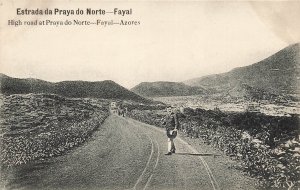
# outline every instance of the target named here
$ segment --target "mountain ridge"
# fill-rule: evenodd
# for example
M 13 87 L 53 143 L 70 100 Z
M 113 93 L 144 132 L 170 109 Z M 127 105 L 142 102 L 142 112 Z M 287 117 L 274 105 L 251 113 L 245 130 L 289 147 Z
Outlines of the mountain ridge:
M 97 81 L 89 82 L 91 81 L 77 81 L 75 80 L 71 81 L 51 82 L 47 81 L 33 78 L 29 78 L 21 79 L 7 76 L 7 75 L 0 73 L 0 92 L 7 95 L 14 94 L 42 93 L 49 93 L 61 95 L 66 97 L 79 98 L 84 98 L 88 97 L 93 98 L 116 99 L 132 100 L 135 101 L 149 103 L 151 101 L 134 93 L 111 80 Z
M 193 87 L 183 84 L 185 83 L 179 82 L 158 81 L 154 82 L 143 82 L 137 85 L 130 90 L 134 92 L 136 92 L 135 93 L 145 97 L 153 97 L 172 96 L 184 96 L 202 94 L 207 93 L 206 90 L 200 87 Z
M 145 97 L 179 96 L 202 95 L 207 95 L 205 96 L 216 95 L 219 97 L 227 97 L 249 99 L 266 100 L 293 99 L 300 94 L 300 44 L 296 43 L 288 46 L 266 58 L 253 64 L 247 66 L 235 68 L 227 72 L 208 75 L 180 82 L 156 81 L 158 82 L 143 82 L 130 89 L 134 92 Z
M 237 97 L 244 97 L 251 98 L 251 96 L 262 98 L 267 97 L 274 97 L 278 95 L 294 95 L 299 96 L 300 92 L 300 44 L 296 43 L 288 46 L 268 57 L 256 63 L 247 66 L 235 68 L 225 73 L 215 74 L 204 76 L 180 82 L 159 81 L 153 82 L 143 82 L 133 87 L 130 91 L 111 80 L 97 81 L 90 82 L 88 81 L 72 81 L 50 82 L 38 79 L 21 79 L 9 77 L 0 73 L 0 90 L 4 93 L 23 93 L 38 92 L 53 93 L 69 97 L 71 96 L 82 97 L 116 98 L 135 99 L 142 101 L 146 101 L 146 97 L 181 96 L 222 94 Z
M 272 93 L 283 93 L 287 94 L 300 93 L 299 89 L 300 65 L 300 46 L 298 42 L 289 46 L 262 60 L 258 62 L 248 66 L 235 68 L 227 72 L 218 74 L 209 75 L 188 80 L 183 82 L 187 85 L 194 86 L 198 86 L 210 89 L 216 91 L 216 92 L 221 91 L 228 90 L 235 86 L 239 84 L 246 84 L 252 87 L 262 90 L 268 91 Z

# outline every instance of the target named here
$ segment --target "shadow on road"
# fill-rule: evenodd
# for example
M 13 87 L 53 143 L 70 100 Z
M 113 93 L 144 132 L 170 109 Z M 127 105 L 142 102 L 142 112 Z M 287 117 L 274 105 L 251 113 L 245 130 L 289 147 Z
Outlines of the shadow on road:
M 5 177 L 7 180 L 5 185 L 6 189 L 16 189 L 32 187 L 33 189 L 35 183 L 40 180 L 42 176 L 32 174 L 35 173 L 39 173 L 38 171 L 51 166 L 54 162 L 52 160 L 48 159 L 47 160 L 28 163 L 24 165 L 11 167 L 12 168 L 2 169 L 1 172 Z
M 214 156 L 212 157 L 218 156 L 222 156 L 219 154 L 206 154 L 208 153 L 204 154 L 200 154 L 188 153 L 176 153 L 176 155 L 186 155 L 199 156 Z

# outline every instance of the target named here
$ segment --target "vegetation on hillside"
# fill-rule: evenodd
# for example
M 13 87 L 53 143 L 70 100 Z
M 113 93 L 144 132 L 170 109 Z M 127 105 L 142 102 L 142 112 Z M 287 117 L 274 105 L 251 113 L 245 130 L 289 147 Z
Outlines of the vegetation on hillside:
M 299 124 L 300 124 L 299 117 L 295 116 L 291 117 L 283 117 L 267 116 L 263 114 L 246 112 L 244 113 L 226 113 L 219 110 L 210 110 L 194 109 L 186 108 L 183 114 L 179 113 L 181 131 L 191 138 L 201 138 L 208 144 L 223 151 L 227 155 L 242 162 L 243 170 L 249 175 L 260 179 L 262 187 L 287 188 L 300 187 L 300 141 L 299 137 L 300 133 Z M 153 125 L 163 127 L 161 121 L 164 116 L 163 111 L 143 110 L 134 109 L 130 112 L 129 116 L 140 121 Z
M 1 115 L 0 120 L 1 133 L 0 140 L 0 158 L 2 167 L 9 167 L 24 164 L 31 161 L 57 156 L 62 154 L 66 151 L 81 144 L 98 128 L 108 115 L 108 102 L 104 100 L 88 99 L 72 99 L 50 94 L 28 94 L 26 95 L 9 95 L 11 96 L 2 95 L 1 100 L 2 104 L 0 110 Z
M 174 96 L 184 96 L 195 95 L 206 94 L 207 92 L 206 90 L 200 87 L 194 87 L 183 84 L 185 83 L 173 82 L 166 82 L 160 81 L 162 82 L 143 82 L 131 89 L 134 92 L 142 96 L 147 97 L 153 97 Z

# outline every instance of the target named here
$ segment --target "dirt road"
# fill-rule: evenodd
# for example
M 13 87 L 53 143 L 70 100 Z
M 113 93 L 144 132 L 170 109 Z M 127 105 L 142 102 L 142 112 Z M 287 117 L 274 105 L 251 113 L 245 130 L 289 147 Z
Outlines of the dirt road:
M 228 166 L 219 165 L 218 159 L 222 159 L 222 156 L 216 156 L 215 154 L 201 153 L 195 148 L 179 137 L 175 139 L 177 152 L 171 156 L 164 156 L 167 148 L 166 137 L 163 130 L 149 125 L 144 124 L 128 118 L 124 118 L 112 115 L 104 123 L 94 134 L 92 138 L 82 146 L 75 149 L 62 156 L 38 163 L 33 164 L 17 169 L 11 177 L 5 189 L 150 189 L 185 189 L 189 190 L 196 189 L 208 190 L 223 189 L 253 189 L 251 182 L 245 178 L 240 178 L 240 174 L 236 172 L 225 172 L 222 176 L 218 177 L 218 170 L 222 170 Z

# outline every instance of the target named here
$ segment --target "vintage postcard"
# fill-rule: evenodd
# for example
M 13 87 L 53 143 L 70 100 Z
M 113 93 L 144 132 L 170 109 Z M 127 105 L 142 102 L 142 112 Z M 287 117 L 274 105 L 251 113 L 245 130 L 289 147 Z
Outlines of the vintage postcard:
M 300 181 L 300 1 L 117 1 L 75 0 L 0 0 L 0 185 L 0 189 L 96 189 L 134 189 L 138 190 L 193 189 L 210 190 L 300 189 Z

